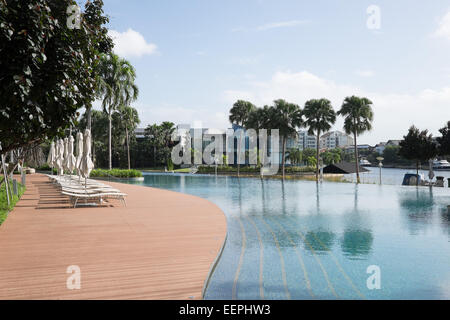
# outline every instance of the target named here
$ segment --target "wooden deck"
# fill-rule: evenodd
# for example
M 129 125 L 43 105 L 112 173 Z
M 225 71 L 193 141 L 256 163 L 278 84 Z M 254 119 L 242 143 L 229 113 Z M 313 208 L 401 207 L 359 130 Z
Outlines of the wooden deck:
M 126 209 L 119 201 L 114 201 L 107 207 L 71 208 L 68 199 L 60 196 L 56 189 L 44 175 L 27 175 L 27 191 L 0 229 L 0 299 L 200 299 L 203 286 L 213 262 L 220 250 L 226 234 L 226 220 L 221 210 L 213 204 L 205 200 L 191 196 L 147 187 L 109 183 L 128 194 Z M 79 266 L 81 271 L 81 290 L 69 290 L 66 284 L 68 277 L 67 268 L 73 265 Z

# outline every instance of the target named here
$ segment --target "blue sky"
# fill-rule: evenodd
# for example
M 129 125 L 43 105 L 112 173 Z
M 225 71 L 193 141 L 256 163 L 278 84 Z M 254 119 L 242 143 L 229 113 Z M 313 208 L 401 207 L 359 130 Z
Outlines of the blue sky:
M 354 94 L 366 96 L 374 101 L 375 120 L 373 131 L 361 137 L 361 142 L 374 144 L 378 142 L 403 137 L 411 123 L 435 133 L 450 117 L 450 5 L 448 1 L 435 0 L 426 2 L 413 0 L 382 1 L 344 0 L 339 1 L 261 0 L 201 0 L 181 1 L 105 0 L 105 10 L 111 20 L 109 27 L 117 45 L 116 52 L 130 60 L 137 70 L 140 97 L 134 105 L 139 111 L 143 126 L 167 120 L 177 123 L 203 124 L 203 126 L 223 128 L 229 127 L 228 110 L 237 98 L 247 99 L 259 106 L 271 103 L 274 99 L 283 98 L 303 106 L 307 99 L 326 97 L 332 101 L 335 109 L 339 108 L 345 96 Z M 367 22 L 371 15 L 366 12 L 371 4 L 380 8 L 380 29 L 368 29 Z M 336 129 L 342 128 L 342 119 L 336 123 Z

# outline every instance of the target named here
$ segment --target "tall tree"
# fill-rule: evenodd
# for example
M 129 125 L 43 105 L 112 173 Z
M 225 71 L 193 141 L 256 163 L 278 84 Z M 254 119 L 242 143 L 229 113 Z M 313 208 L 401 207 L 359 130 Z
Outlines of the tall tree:
M 418 176 L 419 172 L 419 164 L 422 162 L 427 161 L 433 158 L 437 155 L 438 151 L 436 144 L 434 143 L 432 135 L 428 134 L 428 130 L 419 131 L 419 129 L 414 126 L 411 126 L 408 133 L 400 143 L 400 147 L 399 154 L 406 159 L 415 161 L 416 165 L 416 171 Z M 417 181 L 418 184 L 418 178 Z
M 297 149 L 292 149 L 290 150 L 289 151 L 289 155 L 285 158 L 289 160 L 290 160 L 291 164 L 297 165 L 301 163 L 303 159 L 303 155 L 301 150 Z
M 439 155 L 442 156 L 446 156 L 450 155 L 450 121 L 448 121 L 447 125 L 438 131 L 442 134 L 442 137 L 437 137 L 437 141 L 439 145 Z
M 357 183 L 360 183 L 359 164 L 358 150 L 357 143 L 357 137 L 363 133 L 372 129 L 372 123 L 374 115 L 372 109 L 372 102 L 367 98 L 354 96 L 346 97 L 341 108 L 338 112 L 338 115 L 342 115 L 345 119 L 344 125 L 344 129 L 347 134 L 353 134 L 354 138 L 354 146 L 355 162 L 357 179 Z
M 133 101 L 137 99 L 139 91 L 135 83 L 136 75 L 134 67 L 126 60 L 121 58 L 115 54 L 111 53 L 111 54 L 102 56 L 99 69 L 100 71 L 100 76 L 98 80 L 98 91 L 103 98 L 102 105 L 104 112 L 108 114 L 109 120 L 109 169 L 112 169 L 112 142 L 111 138 L 112 132 L 112 115 L 119 107 L 124 105 L 127 106 Z
M 170 122 L 164 122 L 160 125 L 156 124 L 150 125 L 145 129 L 145 135 L 148 141 L 150 146 L 153 147 L 154 153 L 154 165 L 159 164 L 167 164 L 171 156 L 172 149 L 175 144 L 172 138 L 176 129 L 174 123 Z
M 1 0 L 0 7 L 0 139 L 4 153 L 24 146 L 35 144 L 63 133 L 65 129 L 71 126 L 77 116 L 77 110 L 92 103 L 95 99 L 95 82 L 97 74 L 98 54 L 110 52 L 113 44 L 104 26 L 108 20 L 103 14 L 103 2 L 99 0 L 85 2 L 85 11 L 81 17 L 79 27 L 72 29 L 67 27 L 67 8 L 72 5 L 77 5 L 76 1 L 70 0 L 51 1 L 47 0 L 30 0 L 26 1 Z
M 336 114 L 332 106 L 330 101 L 326 99 L 314 99 L 306 102 L 305 107 L 303 113 L 306 119 L 305 125 L 309 128 L 308 133 L 312 135 L 316 134 L 316 181 L 319 182 L 320 146 L 320 138 L 321 134 L 328 131 L 336 121 Z
M 250 114 L 256 110 L 256 106 L 250 102 L 242 100 L 238 100 L 238 101 L 234 103 L 233 107 L 230 109 L 229 120 L 231 123 L 243 128 L 249 119 Z M 241 143 L 238 143 L 238 154 L 237 159 L 238 177 L 240 174 L 240 168 L 239 155 L 241 151 L 239 148 Z
M 270 129 L 279 129 L 279 133 L 281 138 L 282 148 L 282 171 L 283 179 L 285 176 L 286 144 L 288 138 L 297 135 L 297 129 L 303 126 L 304 123 L 302 115 L 302 111 L 298 105 L 292 103 L 286 102 L 284 99 L 274 100 L 274 106 L 270 108 Z
M 270 106 L 265 106 L 262 108 L 257 108 L 250 113 L 247 120 L 244 124 L 245 129 L 255 129 L 253 130 L 267 129 L 270 127 L 268 123 L 270 120 Z M 260 144 L 265 142 L 259 141 L 258 137 L 257 146 L 257 154 L 258 166 L 262 165 L 261 164 L 261 159 L 263 155 L 260 154 L 261 145 Z
M 336 152 L 336 150 L 328 150 L 322 154 L 322 156 L 324 164 L 328 165 L 338 163 L 341 161 L 341 157 L 340 153 Z
M 121 123 L 125 130 L 125 133 L 127 149 L 128 168 L 130 171 L 131 167 L 130 154 L 130 132 L 134 132 L 136 130 L 137 126 L 140 122 L 139 116 L 137 110 L 134 108 L 126 106 L 127 107 L 123 107 L 119 108 L 119 113 L 118 111 L 121 121 Z

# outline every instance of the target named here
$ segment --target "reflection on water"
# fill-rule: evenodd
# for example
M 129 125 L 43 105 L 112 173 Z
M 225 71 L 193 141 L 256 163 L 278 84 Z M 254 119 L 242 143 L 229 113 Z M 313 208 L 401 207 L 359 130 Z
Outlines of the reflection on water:
M 349 259 L 363 259 L 370 254 L 373 241 L 373 236 L 371 230 L 350 230 L 345 231 L 341 241 L 341 247 L 343 252 L 345 256 L 349 257 Z
M 400 204 L 406 217 L 406 222 L 411 234 L 417 234 L 429 228 L 433 224 L 435 207 L 433 195 L 433 189 L 431 188 L 412 187 L 414 191 L 407 194 L 402 194 L 400 197 Z
M 310 244 L 305 246 L 306 251 L 307 249 L 308 251 L 311 246 L 317 254 L 324 254 L 330 252 L 334 244 L 336 237 L 334 233 L 327 231 L 310 231 L 305 234 L 306 241 Z
M 287 181 L 264 179 L 183 175 L 162 175 L 150 174 L 145 176 L 145 185 L 183 192 L 206 198 L 220 207 L 227 216 L 228 238 L 221 257 L 208 285 L 205 298 L 210 299 L 372 299 L 433 299 L 450 298 L 442 287 L 438 277 L 445 276 L 450 279 L 450 220 L 446 210 L 450 197 L 450 190 L 407 187 L 329 183 L 318 184 L 305 181 Z M 382 290 L 368 290 L 366 286 L 367 268 L 370 264 L 379 266 L 383 274 Z

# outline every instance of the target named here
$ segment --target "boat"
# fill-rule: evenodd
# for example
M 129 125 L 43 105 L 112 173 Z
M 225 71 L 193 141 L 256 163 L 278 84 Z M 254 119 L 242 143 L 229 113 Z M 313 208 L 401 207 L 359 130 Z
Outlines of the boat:
M 361 159 L 360 162 L 360 166 L 365 167 L 369 167 L 373 165 L 366 159 Z
M 433 170 L 440 171 L 450 171 L 450 163 L 446 160 L 436 160 L 434 161 L 433 162 Z

